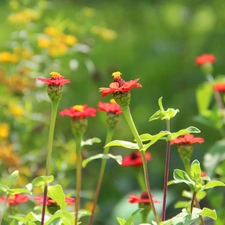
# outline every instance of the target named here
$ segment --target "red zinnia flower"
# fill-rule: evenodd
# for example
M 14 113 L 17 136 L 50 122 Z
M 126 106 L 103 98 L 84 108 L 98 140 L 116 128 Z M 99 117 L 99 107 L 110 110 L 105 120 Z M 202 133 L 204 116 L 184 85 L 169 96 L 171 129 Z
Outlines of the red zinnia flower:
M 225 82 L 220 82 L 222 83 L 216 83 L 213 85 L 213 89 L 216 91 L 221 92 L 225 92 Z
M 203 54 L 200 56 L 196 57 L 195 63 L 198 65 L 202 65 L 206 63 L 214 63 L 216 60 L 215 56 L 212 54 Z
M 25 195 L 17 194 L 14 195 L 9 197 L 8 200 L 8 204 L 11 206 L 18 205 L 22 203 L 27 202 L 29 200 L 29 196 Z M 6 198 L 5 196 L 0 198 L 0 202 L 5 202 Z
M 147 191 L 144 191 L 141 195 L 140 197 L 136 195 L 132 194 L 130 194 L 128 198 L 129 202 L 133 204 L 134 203 L 141 203 L 150 204 L 150 202 Z M 156 203 L 160 203 L 160 201 L 154 199 L 154 196 L 152 196 L 153 200 L 153 203 L 158 204 Z
M 139 79 L 131 80 L 127 82 L 122 79 L 121 77 L 121 73 L 119 72 L 115 72 L 111 75 L 114 77 L 114 82 L 109 85 L 109 87 L 105 88 L 106 87 L 100 88 L 99 87 L 99 91 L 102 92 L 102 97 L 106 96 L 106 95 L 118 92 L 123 92 L 121 93 L 128 92 L 133 88 L 143 87 L 138 83 Z
M 60 113 L 61 116 L 69 116 L 73 118 L 86 118 L 88 116 L 95 117 L 96 115 L 96 109 L 89 107 L 85 104 L 86 105 L 76 105 L 67 109 L 62 110 Z
M 63 78 L 65 77 L 56 72 L 51 72 L 50 75 L 51 73 L 51 78 L 39 78 L 37 79 L 45 83 L 46 83 L 50 86 L 51 85 L 57 86 L 61 86 L 65 84 L 70 83 L 70 80 L 66 79 Z
M 110 101 L 110 103 L 100 102 L 98 104 L 98 110 L 107 112 L 108 113 L 121 114 L 122 112 L 122 111 L 119 104 L 115 103 L 117 102 Z
M 133 166 L 138 167 L 142 166 L 142 160 L 141 153 L 139 151 L 135 151 L 137 152 L 134 152 L 124 157 L 122 161 L 122 166 Z M 145 156 L 146 160 L 147 161 L 151 160 L 151 154 L 149 152 L 145 152 Z
M 170 142 L 171 146 L 172 144 L 183 145 L 191 145 L 195 143 L 203 143 L 204 141 L 204 139 L 200 137 L 194 137 L 194 135 L 190 134 L 187 134 L 183 135 L 175 139 Z
M 58 203 L 54 200 L 48 197 L 47 196 L 46 204 L 49 205 L 58 205 Z M 44 196 L 37 196 L 39 197 L 36 197 L 33 199 L 37 201 L 37 204 L 43 204 L 44 198 Z M 68 204 L 73 204 L 75 203 L 75 199 L 73 198 L 65 197 L 65 202 Z

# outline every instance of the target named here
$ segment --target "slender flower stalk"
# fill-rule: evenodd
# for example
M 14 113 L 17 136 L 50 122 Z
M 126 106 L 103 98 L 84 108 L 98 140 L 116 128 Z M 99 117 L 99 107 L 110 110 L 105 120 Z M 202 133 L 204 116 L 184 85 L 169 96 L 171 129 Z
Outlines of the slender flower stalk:
M 89 225 L 92 225 L 94 216 L 97 203 L 99 194 L 100 191 L 103 178 L 106 164 L 107 160 L 108 159 L 103 158 L 101 164 L 101 166 L 98 179 L 96 188 L 94 197 L 93 206 L 89 222 Z M 105 144 L 109 143 L 112 139 L 114 131 L 114 129 L 110 128 L 108 128 L 108 130 L 106 138 Z M 106 147 L 108 148 L 104 148 L 104 153 L 105 155 L 108 154 L 110 147 Z
M 81 189 L 82 175 L 82 160 L 81 147 L 81 143 L 83 138 L 83 134 L 79 134 L 75 136 L 76 148 L 76 159 L 77 157 L 76 166 L 76 194 L 75 211 L 75 225 L 77 225 L 78 221 L 78 213 L 80 206 L 80 193 Z
M 59 102 L 60 101 L 52 101 L 51 117 L 50 122 L 49 134 L 48 141 L 47 157 L 46 162 L 46 171 L 45 175 L 48 176 L 50 175 L 51 156 L 52 154 L 53 139 L 54 135 L 55 124 L 57 113 Z M 44 188 L 44 193 L 43 195 L 44 197 L 42 210 L 41 225 L 44 225 L 44 221 L 46 206 L 47 195 L 48 189 L 48 184 L 46 184 Z
M 198 192 L 193 192 L 192 200 L 191 201 L 191 205 L 190 212 L 192 213 L 195 202 L 196 197 L 197 193 Z
M 151 192 L 147 167 L 147 162 L 145 157 L 145 153 L 146 152 L 142 151 L 143 147 L 143 144 L 141 140 L 138 132 L 135 125 L 132 117 L 128 106 L 123 106 L 122 108 L 123 114 L 127 122 L 134 137 L 137 143 L 141 153 L 143 165 L 143 169 L 144 173 L 145 181 L 146 188 L 150 202 L 151 207 L 153 211 L 154 216 L 157 223 L 159 222 L 158 214 L 157 214 L 153 200 Z
M 167 141 L 166 158 L 165 170 L 164 175 L 164 185 L 163 198 L 162 215 L 162 221 L 165 221 L 166 217 L 166 208 L 167 192 L 168 180 L 169 174 L 169 170 L 170 154 L 170 141 Z M 170 120 L 166 120 L 167 128 L 168 131 L 170 131 Z

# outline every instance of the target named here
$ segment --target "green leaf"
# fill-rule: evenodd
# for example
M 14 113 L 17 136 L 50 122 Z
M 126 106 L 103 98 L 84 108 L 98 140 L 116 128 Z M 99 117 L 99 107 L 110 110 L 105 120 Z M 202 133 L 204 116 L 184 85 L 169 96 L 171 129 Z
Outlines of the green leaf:
M 151 140 L 148 144 L 144 145 L 144 147 L 140 150 L 146 151 L 149 147 L 155 143 L 163 137 L 169 134 L 171 132 L 167 131 L 161 131 L 161 132 L 155 135 L 152 135 Z
M 160 97 L 158 100 L 158 104 L 161 111 L 165 111 L 164 110 L 162 102 L 163 97 Z
M 190 171 L 192 179 L 196 181 L 197 182 L 200 180 L 201 183 L 200 177 L 201 179 L 201 171 L 200 164 L 198 160 L 194 160 L 191 165 L 191 171 Z
M 41 187 L 45 186 L 50 183 L 54 180 L 54 178 L 51 174 L 50 176 L 41 176 L 36 178 L 32 181 L 32 185 L 37 187 Z
M 0 190 L 5 193 L 6 193 L 9 188 L 8 186 L 1 184 L 0 185 Z
M 118 146 L 130 149 L 137 149 L 135 150 L 139 149 L 137 144 L 135 143 L 130 142 L 121 140 L 114 140 L 110 142 L 105 145 L 104 148 L 115 146 Z
M 173 176 L 175 180 L 174 182 L 177 183 L 185 183 L 189 186 L 192 191 L 195 191 L 195 184 L 194 182 L 188 175 L 185 171 L 179 169 L 175 169 L 173 175 Z
M 125 219 L 117 217 L 117 221 L 118 221 L 120 225 L 124 225 L 126 223 Z
M 68 211 L 62 210 L 58 210 L 46 223 L 45 221 L 45 225 L 57 225 L 61 224 L 66 225 L 70 225 L 74 223 L 74 218 Z
M 204 216 L 206 216 L 213 219 L 214 220 L 218 219 L 217 218 L 217 215 L 215 210 L 212 210 L 208 208 L 203 208 L 199 214 L 199 215 Z
M 101 139 L 95 137 L 90 139 L 89 139 L 85 141 L 82 141 L 81 144 L 82 147 L 86 145 L 93 145 L 95 143 L 100 143 L 101 141 Z
M 22 193 L 26 193 L 30 194 L 30 191 L 24 188 L 20 188 L 16 189 L 8 189 L 7 192 L 9 195 L 13 195 Z
M 136 210 L 132 213 L 130 218 L 128 219 L 124 225 L 132 225 L 133 223 L 134 217 L 135 217 L 137 213 L 141 212 L 143 209 L 144 208 L 140 208 Z
M 168 135 L 168 140 L 170 141 L 182 135 L 190 133 L 200 133 L 200 130 L 197 128 L 193 126 L 191 126 L 185 129 L 182 129 L 177 132 L 172 133 Z
M 9 180 L 9 187 L 12 188 L 18 183 L 19 177 L 19 172 L 20 171 L 16 170 L 10 175 Z
M 210 189 L 214 187 L 223 186 L 225 186 L 225 184 L 223 182 L 219 181 L 209 181 L 204 187 L 204 189 Z
M 87 210 L 83 209 L 80 209 L 78 213 L 78 218 L 79 220 L 83 217 L 92 215 L 91 214 L 91 212 Z
M 111 158 L 117 161 L 117 162 L 120 166 L 122 163 L 122 156 L 120 155 L 114 156 L 116 155 L 108 154 L 98 154 L 93 156 L 92 156 L 84 160 L 83 159 L 82 166 L 85 167 L 86 167 L 87 164 L 93 160 L 100 159 L 107 159 Z
M 201 114 L 210 107 L 209 106 L 209 105 L 211 101 L 213 92 L 212 85 L 212 84 L 208 82 L 204 82 L 206 83 L 201 84 L 198 88 L 196 92 L 196 97 L 198 109 L 199 113 Z
M 66 209 L 65 208 L 65 195 L 61 186 L 62 185 L 56 185 L 52 186 L 49 186 L 48 189 L 48 197 L 49 197 L 56 201 L 62 210 Z
M 185 208 L 189 203 L 190 205 L 190 201 L 180 201 L 176 202 L 176 204 L 174 206 L 174 208 Z

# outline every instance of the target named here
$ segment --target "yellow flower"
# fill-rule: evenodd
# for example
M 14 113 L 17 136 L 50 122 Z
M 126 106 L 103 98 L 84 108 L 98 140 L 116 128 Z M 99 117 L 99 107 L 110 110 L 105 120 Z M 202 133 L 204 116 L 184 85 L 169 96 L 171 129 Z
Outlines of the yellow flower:
M 65 34 L 64 41 L 68 46 L 72 46 L 76 44 L 77 42 L 77 38 L 71 35 L 66 35 Z
M 0 55 L 0 62 L 13 63 L 15 63 L 19 61 L 18 56 L 16 54 L 5 51 L 3 52 L 1 52 Z
M 114 40 L 117 36 L 117 33 L 114 31 L 109 29 L 105 29 L 103 28 L 100 33 L 100 36 L 106 41 L 110 41 Z
M 85 209 L 89 211 L 92 211 L 93 206 L 93 202 L 89 201 L 90 202 L 86 202 L 84 206 Z M 95 211 L 96 214 L 99 210 L 98 206 L 96 206 Z
M 0 139 L 5 139 L 9 136 L 10 128 L 8 124 L 6 123 L 0 123 Z
M 12 0 L 9 2 L 9 6 L 12 10 L 17 11 L 18 10 L 20 5 L 18 1 L 16 0 Z
M 12 115 L 12 116 L 17 117 L 21 117 L 22 116 L 24 112 L 22 107 L 14 104 L 12 104 L 9 106 L 10 112 Z
M 44 33 L 50 36 L 54 36 L 58 35 L 59 31 L 56 27 L 50 26 L 49 26 L 44 29 Z
M 51 41 L 47 38 L 45 37 L 42 37 L 38 38 L 38 46 L 41 48 L 49 48 L 50 44 L 51 46 Z

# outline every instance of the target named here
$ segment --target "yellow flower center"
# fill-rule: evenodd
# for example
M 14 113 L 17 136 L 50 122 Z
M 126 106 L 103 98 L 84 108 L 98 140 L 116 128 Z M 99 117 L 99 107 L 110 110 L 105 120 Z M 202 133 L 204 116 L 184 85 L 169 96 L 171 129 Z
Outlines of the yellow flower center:
M 49 74 L 53 77 L 51 78 L 58 78 L 62 76 L 62 75 L 57 72 L 52 72 Z
M 116 104 L 116 102 L 113 98 L 112 100 L 111 98 L 110 103 L 115 104 Z
M 84 106 L 82 105 L 76 105 L 72 107 L 77 111 L 82 112 L 84 112 Z
M 112 76 L 115 78 L 121 78 L 122 73 L 118 71 L 113 73 L 112 72 Z

